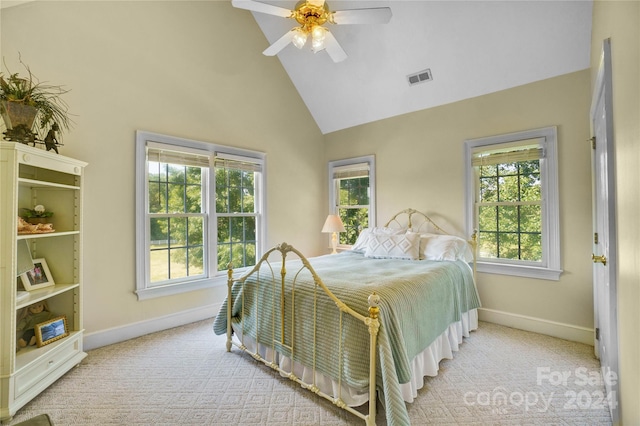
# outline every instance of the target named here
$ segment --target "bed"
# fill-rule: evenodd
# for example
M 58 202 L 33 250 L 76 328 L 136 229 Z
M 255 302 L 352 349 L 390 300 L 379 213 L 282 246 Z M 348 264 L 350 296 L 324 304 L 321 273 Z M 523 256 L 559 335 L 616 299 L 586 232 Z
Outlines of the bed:
M 283 243 L 267 251 L 254 268 L 235 278 L 233 270 L 228 270 L 228 294 L 213 324 L 215 334 L 227 334 L 227 350 L 237 347 L 309 390 L 359 417 L 369 425 L 375 425 L 378 399 L 384 407 L 388 425 L 408 425 L 409 421 L 406 404 L 412 402 L 423 385 L 425 376 L 436 376 L 441 359 L 451 358 L 469 332 L 477 328 L 477 309 L 480 305 L 470 261 L 475 265 L 476 237 L 469 240 L 449 235 L 425 214 L 413 209 L 406 209 L 393 216 L 383 227 L 364 229 L 351 249 L 338 254 L 307 258 L 290 244 Z

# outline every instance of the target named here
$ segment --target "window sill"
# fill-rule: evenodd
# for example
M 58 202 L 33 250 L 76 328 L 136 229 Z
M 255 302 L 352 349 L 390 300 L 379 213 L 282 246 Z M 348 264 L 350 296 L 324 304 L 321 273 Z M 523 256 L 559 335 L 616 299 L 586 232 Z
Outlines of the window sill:
M 477 262 L 477 272 L 524 277 L 529 278 L 541 279 L 558 281 L 563 270 L 559 270 L 535 266 L 515 265 L 501 264 L 485 262 Z
M 135 293 L 139 301 L 161 297 L 175 295 L 207 288 L 211 288 L 227 284 L 227 279 L 226 274 L 221 274 L 213 278 L 183 283 L 166 285 L 140 289 L 136 290 Z

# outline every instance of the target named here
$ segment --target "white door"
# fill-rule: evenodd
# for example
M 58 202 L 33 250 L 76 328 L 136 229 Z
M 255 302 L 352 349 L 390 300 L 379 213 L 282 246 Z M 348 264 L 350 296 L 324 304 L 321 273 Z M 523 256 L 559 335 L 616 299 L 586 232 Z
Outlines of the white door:
M 604 40 L 602 58 L 595 87 L 591 111 L 591 118 L 594 137 L 593 142 L 593 253 L 594 311 L 596 334 L 594 345 L 596 357 L 600 359 L 603 377 L 613 421 L 617 422 L 619 417 L 618 350 L 617 325 L 617 294 L 616 283 L 617 271 L 615 211 L 615 175 L 613 145 L 610 45 L 610 40 Z

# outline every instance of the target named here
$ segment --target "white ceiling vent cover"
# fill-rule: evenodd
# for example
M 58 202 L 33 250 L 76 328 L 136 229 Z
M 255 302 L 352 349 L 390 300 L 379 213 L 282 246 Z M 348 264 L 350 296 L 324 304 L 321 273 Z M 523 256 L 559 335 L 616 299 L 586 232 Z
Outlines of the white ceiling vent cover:
M 426 69 L 416 73 L 408 75 L 407 78 L 410 86 L 416 85 L 417 84 L 426 82 L 434 80 L 433 79 L 432 74 L 430 69 Z

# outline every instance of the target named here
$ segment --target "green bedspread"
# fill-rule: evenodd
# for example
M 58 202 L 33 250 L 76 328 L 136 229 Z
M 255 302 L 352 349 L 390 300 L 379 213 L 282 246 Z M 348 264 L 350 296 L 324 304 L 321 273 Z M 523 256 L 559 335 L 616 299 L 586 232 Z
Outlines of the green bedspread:
M 460 320 L 463 313 L 480 306 L 469 265 L 462 261 L 416 261 L 367 258 L 357 252 L 343 252 L 338 255 L 325 255 L 308 260 L 324 284 L 341 300 L 360 314 L 368 316 L 368 296 L 375 291 L 380 297 L 380 330 L 378 336 L 377 384 L 384 397 L 388 426 L 410 424 L 399 384 L 409 382 L 411 375 L 411 360 L 426 348 L 453 323 Z M 258 279 L 248 279 L 243 295 L 238 284 L 233 287 L 233 322 L 239 325 L 244 311 L 243 332 L 269 347 L 277 339 L 276 350 L 308 367 L 315 365 L 317 370 L 352 387 L 362 390 L 368 388 L 369 344 L 369 330 L 359 321 L 346 314 L 342 315 L 342 329 L 340 329 L 340 312 L 318 287 L 315 292 L 311 275 L 305 269 L 297 275 L 301 265 L 300 260 L 286 260 L 287 275 L 285 297 L 284 340 L 281 336 L 280 309 L 280 266 L 272 262 L 272 270 L 262 266 Z M 227 300 L 214 321 L 214 333 L 226 334 L 226 320 Z M 293 305 L 299 320 L 293 326 L 290 313 Z M 319 352 L 314 354 L 312 349 L 314 338 Z M 314 301 L 317 297 L 317 312 L 314 316 Z M 294 299 L 292 299 L 292 284 L 295 278 Z

